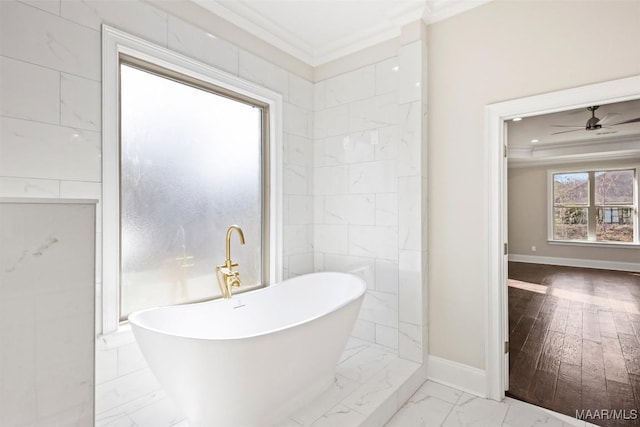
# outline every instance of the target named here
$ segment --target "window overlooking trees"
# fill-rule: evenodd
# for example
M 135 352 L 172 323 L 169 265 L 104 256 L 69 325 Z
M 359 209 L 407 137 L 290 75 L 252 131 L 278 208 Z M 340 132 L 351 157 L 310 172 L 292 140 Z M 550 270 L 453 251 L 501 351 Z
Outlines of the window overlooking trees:
M 584 240 L 588 239 L 588 217 L 589 195 L 589 173 L 562 173 L 564 174 L 553 174 L 554 199 L 554 231 L 553 235 L 555 240 Z
M 637 169 L 622 169 L 618 170 L 599 170 L 551 174 L 553 192 L 552 217 L 550 234 L 553 240 L 564 241 L 638 243 L 638 232 L 637 207 L 638 203 L 637 186 Z

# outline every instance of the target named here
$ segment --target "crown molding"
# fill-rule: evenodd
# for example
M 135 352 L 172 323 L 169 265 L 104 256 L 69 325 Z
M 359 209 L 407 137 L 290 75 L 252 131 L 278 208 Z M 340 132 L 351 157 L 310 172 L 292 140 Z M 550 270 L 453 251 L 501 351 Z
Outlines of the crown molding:
M 344 37 L 325 46 L 319 47 L 312 46 L 301 37 L 286 29 L 262 15 L 246 1 L 224 2 L 217 0 L 191 0 L 196 4 L 305 63 L 313 67 L 319 66 L 397 37 L 401 34 L 401 30 L 404 25 L 421 19 L 427 24 L 442 20 L 481 5 L 492 0 L 421 0 L 398 4 L 384 12 L 385 18 L 378 23 L 359 31 L 355 31 L 348 37 Z
M 493 0 L 426 0 L 426 5 L 422 19 L 428 25 L 457 15 L 492 1 Z
M 314 66 L 313 49 L 298 37 L 289 33 L 253 10 L 241 2 L 233 3 L 237 11 L 231 9 L 216 0 L 192 0 L 193 2 L 255 36 L 308 64 Z M 251 16 L 247 19 L 245 16 Z
M 543 144 L 530 147 L 509 147 L 508 151 L 509 157 L 509 167 L 521 167 L 547 164 L 577 162 L 593 160 L 612 160 L 627 159 L 640 156 L 639 136 L 631 136 L 615 140 L 607 139 L 596 139 L 588 141 L 574 141 L 561 144 Z

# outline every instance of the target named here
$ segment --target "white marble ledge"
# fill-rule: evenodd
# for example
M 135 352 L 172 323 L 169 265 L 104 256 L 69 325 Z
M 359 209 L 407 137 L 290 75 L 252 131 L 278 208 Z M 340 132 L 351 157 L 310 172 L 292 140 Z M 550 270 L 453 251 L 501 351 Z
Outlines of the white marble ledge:
M 96 350 L 101 351 L 105 351 L 121 347 L 121 346 L 135 342 L 135 338 L 131 329 L 129 322 L 127 321 L 120 324 L 117 330 L 109 333 L 99 335 L 96 341 Z
M 73 199 L 67 198 L 63 199 L 59 198 L 32 198 L 10 197 L 0 197 L 0 204 L 97 204 L 99 200 L 95 199 Z

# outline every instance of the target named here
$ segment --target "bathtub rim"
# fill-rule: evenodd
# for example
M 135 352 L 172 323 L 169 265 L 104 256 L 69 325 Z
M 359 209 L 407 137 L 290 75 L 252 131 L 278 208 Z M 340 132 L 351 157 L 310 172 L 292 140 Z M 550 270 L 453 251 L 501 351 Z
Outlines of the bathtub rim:
M 282 327 L 256 334 L 244 335 L 222 338 L 212 338 L 192 336 L 181 334 L 172 333 L 156 328 L 142 325 L 135 321 L 135 317 L 142 315 L 146 312 L 169 309 L 194 305 L 202 305 L 216 303 L 224 303 L 225 299 L 219 298 L 213 300 L 177 305 L 154 307 L 141 310 L 132 313 L 127 317 L 127 321 L 131 327 L 131 330 L 135 337 L 135 328 L 140 328 L 148 331 L 178 338 L 206 341 L 237 341 L 261 337 L 272 334 L 281 332 L 330 315 L 359 300 L 363 299 L 367 289 L 366 283 L 360 276 L 350 273 L 327 271 L 310 273 L 290 278 L 278 283 L 272 284 L 248 291 L 242 294 L 251 294 L 266 290 L 273 286 L 280 286 L 288 281 L 311 275 L 335 274 L 349 276 L 357 281 L 361 286 L 358 293 L 352 298 L 350 298 L 334 306 L 332 310 L 313 317 L 310 317 L 298 322 L 292 323 Z M 226 300 L 230 304 L 234 299 Z M 130 319 L 134 316 L 134 320 Z

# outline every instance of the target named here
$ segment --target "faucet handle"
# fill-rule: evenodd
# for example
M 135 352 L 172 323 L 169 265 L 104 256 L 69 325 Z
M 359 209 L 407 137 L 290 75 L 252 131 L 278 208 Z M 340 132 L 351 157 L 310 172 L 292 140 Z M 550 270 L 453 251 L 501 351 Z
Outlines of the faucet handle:
M 216 270 L 226 276 L 231 275 L 232 273 L 231 269 L 227 268 L 223 263 L 222 265 L 218 265 L 216 266 Z
M 230 278 L 230 282 L 231 286 L 235 287 L 239 287 L 241 286 L 241 282 L 239 272 L 235 271 L 236 272 L 232 272 L 232 276 Z

